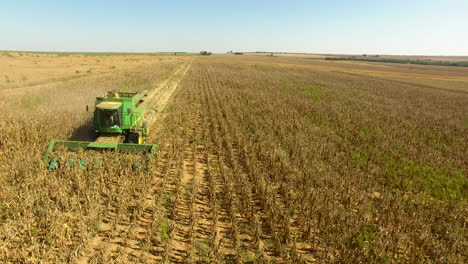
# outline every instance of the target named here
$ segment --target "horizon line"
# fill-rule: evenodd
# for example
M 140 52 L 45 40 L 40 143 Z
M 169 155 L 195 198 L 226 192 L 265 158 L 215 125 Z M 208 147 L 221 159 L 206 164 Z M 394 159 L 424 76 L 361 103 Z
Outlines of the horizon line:
M 285 54 L 294 54 L 317 55 L 358 55 L 360 56 L 365 55 L 396 56 L 410 56 L 433 57 L 468 57 L 468 54 L 464 55 L 458 55 L 436 54 L 429 55 L 427 54 L 407 54 L 375 53 L 325 53 L 321 52 L 317 53 L 309 52 L 300 52 L 278 51 L 240 51 L 230 50 L 225 52 L 212 52 L 212 54 L 217 54 L 238 53 L 262 53 Z M 111 53 L 132 54 L 136 54 L 149 53 L 153 54 L 162 53 L 179 53 L 196 54 L 205 50 L 200 50 L 199 52 L 193 51 L 95 51 L 83 50 L 65 51 L 43 50 L 6 50 L 0 49 L 0 52 L 20 52 L 43 53 Z

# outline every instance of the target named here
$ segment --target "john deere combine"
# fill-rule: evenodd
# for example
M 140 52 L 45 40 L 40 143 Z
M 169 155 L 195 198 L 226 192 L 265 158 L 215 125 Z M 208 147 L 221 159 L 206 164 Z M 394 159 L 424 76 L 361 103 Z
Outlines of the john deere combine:
M 146 111 L 146 94 L 134 92 L 108 92 L 104 97 L 96 97 L 93 124 L 93 130 L 96 140 L 92 142 L 80 141 L 68 141 L 52 140 L 49 144 L 46 152 L 43 158 L 48 165 L 50 171 L 60 166 L 60 158 L 51 158 L 53 152 L 60 148 L 64 148 L 72 151 L 81 149 L 99 151 L 137 152 L 146 154 L 148 156 L 154 156 L 156 152 L 156 145 L 152 144 L 146 144 L 148 133 L 147 123 L 144 120 L 144 115 Z M 86 160 L 80 160 L 81 165 L 85 164 Z

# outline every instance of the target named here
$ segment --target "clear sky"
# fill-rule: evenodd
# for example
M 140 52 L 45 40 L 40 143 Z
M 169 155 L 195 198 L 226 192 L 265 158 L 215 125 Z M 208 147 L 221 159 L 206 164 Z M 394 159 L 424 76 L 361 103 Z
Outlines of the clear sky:
M 213 52 L 240 51 L 275 51 L 321 53 L 435 55 L 468 55 L 468 0 L 292 0 L 286 1 L 268 0 L 238 0 L 234 1 L 208 0 L 191 1 L 185 0 L 166 0 L 162 1 L 124 0 L 0 0 L 0 50 L 69 51 L 118 51 L 141 52 L 166 51 L 193 51 L 208 50 Z

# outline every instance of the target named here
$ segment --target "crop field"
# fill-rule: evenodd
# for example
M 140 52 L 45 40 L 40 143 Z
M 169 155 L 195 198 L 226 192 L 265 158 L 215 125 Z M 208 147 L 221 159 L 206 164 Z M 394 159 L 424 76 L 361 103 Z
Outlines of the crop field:
M 468 136 L 468 68 L 355 61 L 326 61 L 320 56 L 266 56 L 242 55 L 182 56 L 116 55 L 100 56 L 73 54 L 66 55 L 27 53 L 0 53 L 0 185 L 0 263 L 465 263 L 468 258 L 467 208 Z M 133 170 L 132 163 L 142 157 L 120 153 L 59 153 L 64 161 L 74 155 L 84 155 L 103 164 L 91 163 L 86 166 L 68 166 L 49 172 L 41 158 L 50 139 L 88 140 L 87 131 L 92 123 L 92 111 L 86 112 L 85 105 L 93 105 L 95 97 L 113 89 L 124 91 L 149 91 L 149 142 L 158 144 L 158 154 L 146 170 Z

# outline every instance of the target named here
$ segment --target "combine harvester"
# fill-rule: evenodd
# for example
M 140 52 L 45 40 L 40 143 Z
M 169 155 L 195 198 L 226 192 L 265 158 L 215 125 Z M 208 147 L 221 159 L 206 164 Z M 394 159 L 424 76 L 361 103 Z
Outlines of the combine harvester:
M 147 124 L 144 119 L 144 115 L 146 111 L 146 93 L 128 92 L 108 92 L 104 97 L 96 97 L 93 124 L 93 133 L 96 140 L 92 142 L 80 141 L 71 141 L 51 140 L 43 159 L 48 165 L 50 171 L 60 167 L 60 158 L 51 156 L 56 150 L 63 149 L 70 151 L 90 150 L 95 151 L 133 152 L 142 153 L 147 157 L 151 158 L 155 156 L 157 149 L 155 144 L 146 144 L 148 133 Z M 79 159 L 80 166 L 83 166 L 88 162 L 84 159 Z M 72 165 L 74 160 L 70 159 L 65 162 L 66 165 Z M 132 166 L 137 169 L 141 164 L 137 162 Z

